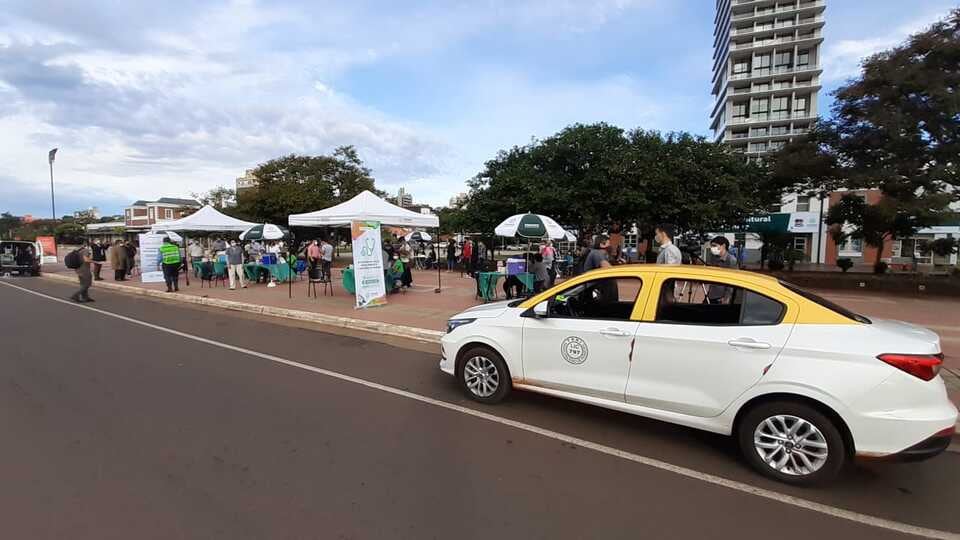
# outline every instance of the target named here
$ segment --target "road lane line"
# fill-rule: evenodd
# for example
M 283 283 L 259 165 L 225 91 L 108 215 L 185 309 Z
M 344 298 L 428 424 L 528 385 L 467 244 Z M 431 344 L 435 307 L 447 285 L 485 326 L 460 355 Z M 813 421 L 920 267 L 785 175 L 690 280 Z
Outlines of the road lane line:
M 198 342 L 296 368 L 463 414 L 566 443 L 710 484 L 856 523 L 906 534 L 943 540 L 960 540 L 960 534 L 903 523 L 828 505 L 698 471 L 533 425 L 499 416 L 374 382 L 252 350 L 216 341 L 96 308 L 55 297 L 6 282 L 0 281 L 2 285 L 78 309 L 86 310 L 144 327 Z

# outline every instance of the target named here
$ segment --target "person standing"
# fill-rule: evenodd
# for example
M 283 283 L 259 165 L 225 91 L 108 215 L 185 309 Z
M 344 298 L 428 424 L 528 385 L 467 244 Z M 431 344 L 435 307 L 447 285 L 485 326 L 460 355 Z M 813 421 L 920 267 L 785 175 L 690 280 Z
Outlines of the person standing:
M 317 240 L 313 239 L 307 249 L 307 259 L 310 271 L 313 272 L 320 263 L 321 255 L 321 250 Z
M 711 256 L 708 264 L 712 266 L 735 269 L 738 268 L 738 261 L 734 255 L 729 252 L 729 241 L 726 237 L 718 236 L 711 240 L 710 245 Z M 707 303 L 712 304 L 729 304 L 734 292 L 734 288 L 714 284 L 710 284 L 707 292 L 706 299 Z
M 122 240 L 117 240 L 113 246 L 112 245 L 108 251 L 108 256 L 110 264 L 114 271 L 114 281 L 125 281 L 126 277 L 127 253 Z
M 450 238 L 448 241 L 446 258 L 447 262 L 447 271 L 451 272 L 456 262 L 456 244 L 454 239 Z
M 203 248 L 198 240 L 194 239 L 190 241 L 189 251 L 189 255 L 193 272 L 195 277 L 199 277 L 199 265 L 203 260 L 204 252 Z
M 465 272 L 472 277 L 473 275 L 472 261 L 473 253 L 473 242 L 468 238 L 466 238 L 461 249 L 461 261 L 465 269 Z
M 556 249 L 552 246 L 552 241 L 548 239 L 541 248 L 540 253 L 548 273 L 548 278 L 545 284 L 548 288 L 553 286 L 556 278 L 555 261 L 556 263 Z
M 245 281 L 244 268 L 243 264 L 244 258 L 244 252 L 241 246 L 238 245 L 237 241 L 232 240 L 229 246 L 226 250 L 226 254 L 228 265 L 229 289 L 235 291 L 237 279 L 241 288 L 247 288 Z
M 332 265 L 334 252 L 334 247 L 325 237 L 319 247 L 319 252 L 322 276 L 323 276 L 325 280 L 331 280 Z
M 534 263 L 531 270 L 534 275 L 534 288 L 533 292 L 537 294 L 543 291 L 549 280 L 549 272 L 543 255 L 539 253 L 534 255 Z
M 182 260 L 179 247 L 168 238 L 164 238 L 163 243 L 159 249 L 159 265 L 162 267 L 164 278 L 167 288 L 166 292 L 179 292 L 179 270 L 182 264 Z
M 671 224 L 661 224 L 656 226 L 655 231 L 655 241 L 660 245 L 660 250 L 656 262 L 658 264 L 682 264 L 682 254 L 679 248 L 673 242 L 676 232 L 675 227 Z
M 609 238 L 603 234 L 595 236 L 593 247 L 587 255 L 584 264 L 584 272 L 599 268 L 608 267 L 610 266 L 608 259 Z
M 104 279 L 101 276 L 101 270 L 103 265 L 107 259 L 106 255 L 107 249 L 102 240 L 97 239 L 91 248 L 92 260 L 92 273 L 94 281 L 100 281 Z
M 91 251 L 85 243 L 77 252 L 82 261 L 80 265 L 76 270 L 80 286 L 79 290 L 74 293 L 70 298 L 74 302 L 80 303 L 95 302 L 89 295 L 89 290 L 92 286 L 93 276 L 91 269 L 91 265 L 93 261 Z
M 124 247 L 127 256 L 125 268 L 127 276 L 131 276 L 136 262 L 136 258 L 137 250 L 131 241 L 125 241 Z

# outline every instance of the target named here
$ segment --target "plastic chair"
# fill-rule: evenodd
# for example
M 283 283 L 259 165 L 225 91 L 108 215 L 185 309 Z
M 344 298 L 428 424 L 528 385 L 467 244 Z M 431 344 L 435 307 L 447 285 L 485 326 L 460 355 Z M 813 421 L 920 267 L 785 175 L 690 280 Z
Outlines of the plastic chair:
M 196 267 L 198 270 L 198 275 L 201 281 L 201 288 L 203 288 L 205 281 L 208 287 L 212 287 L 215 275 L 214 264 L 211 262 L 196 263 Z
M 319 266 L 308 271 L 308 298 L 312 294 L 314 298 L 318 298 L 317 287 L 316 289 L 318 283 L 322 283 L 324 296 L 326 296 L 329 289 L 330 296 L 334 296 L 334 290 L 331 277 L 323 272 Z
M 213 263 L 213 277 L 214 285 L 218 287 L 218 283 L 222 281 L 225 285 L 228 279 L 227 270 L 227 265 L 219 260 Z
M 302 259 L 298 259 L 294 267 L 294 271 L 299 279 L 303 280 L 303 274 L 307 269 L 308 266 L 306 261 Z

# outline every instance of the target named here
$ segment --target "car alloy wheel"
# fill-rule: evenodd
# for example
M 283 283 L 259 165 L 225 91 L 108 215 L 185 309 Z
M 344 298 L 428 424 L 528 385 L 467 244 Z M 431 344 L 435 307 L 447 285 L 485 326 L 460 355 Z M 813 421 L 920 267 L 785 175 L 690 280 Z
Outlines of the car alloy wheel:
M 753 441 L 754 448 L 764 463 L 775 471 L 790 476 L 806 476 L 817 472 L 825 465 L 829 457 L 829 446 L 823 433 L 812 423 L 800 417 L 783 414 L 768 417 L 758 424 L 754 432 Z
M 500 383 L 500 374 L 495 363 L 489 358 L 480 355 L 470 357 L 465 363 L 463 369 L 463 379 L 466 386 L 471 393 L 480 398 L 488 398 L 494 395 L 499 387 Z

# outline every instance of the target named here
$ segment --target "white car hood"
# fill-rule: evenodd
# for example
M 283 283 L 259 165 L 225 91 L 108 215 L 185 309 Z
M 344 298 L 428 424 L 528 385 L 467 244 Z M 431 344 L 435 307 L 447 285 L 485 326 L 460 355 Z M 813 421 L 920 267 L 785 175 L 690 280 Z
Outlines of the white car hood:
M 512 300 L 503 301 L 488 303 L 472 307 L 450 318 L 452 319 L 469 318 L 495 318 L 500 316 L 508 309 Z

